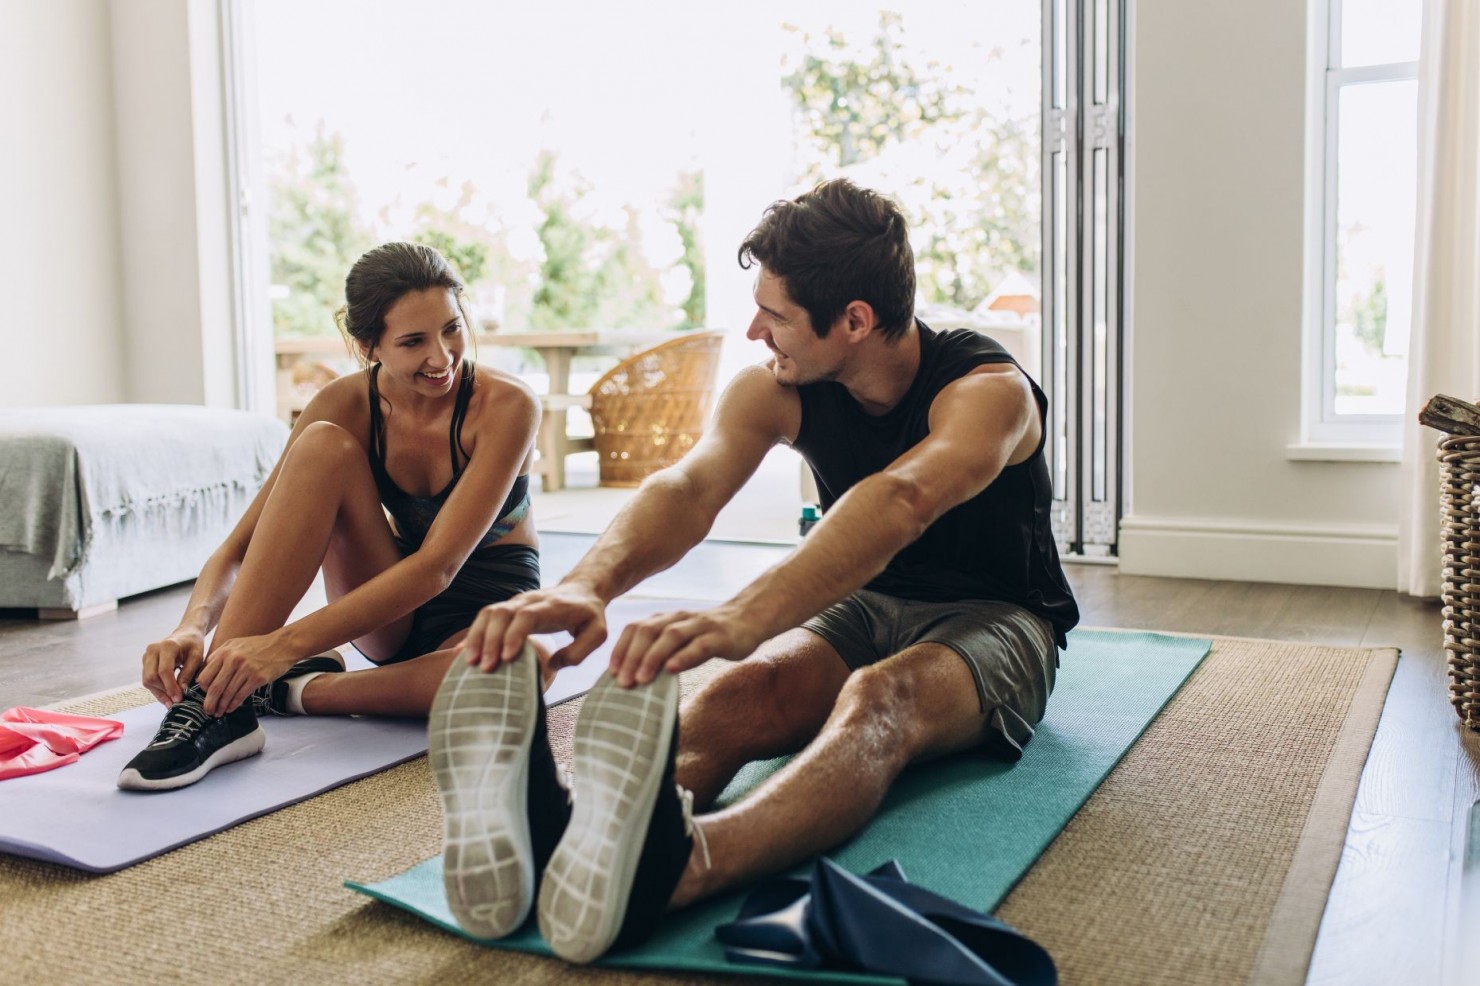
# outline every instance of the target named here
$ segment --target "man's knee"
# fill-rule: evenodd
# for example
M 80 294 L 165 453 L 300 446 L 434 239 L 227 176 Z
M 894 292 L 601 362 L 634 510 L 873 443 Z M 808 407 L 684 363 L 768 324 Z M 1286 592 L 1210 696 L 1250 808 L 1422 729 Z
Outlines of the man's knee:
M 861 668 L 851 675 L 840 696 L 835 716 L 860 741 L 879 745 L 878 755 L 906 762 L 972 744 L 980 739 L 982 716 L 970 672 L 955 652 L 941 645 L 923 645 L 879 663 Z
M 774 722 L 784 714 L 785 704 L 777 670 L 766 661 L 747 660 L 730 664 L 696 693 L 692 702 L 695 711 L 749 719 L 763 716 L 768 721 Z
M 887 662 L 860 668 L 851 674 L 840 693 L 833 715 L 834 723 L 847 731 L 854 742 L 870 749 L 880 759 L 900 759 L 905 762 L 912 758 L 924 716 L 920 703 L 918 683 L 906 668 L 888 667 Z
M 821 696 L 806 677 L 766 659 L 752 658 L 729 665 L 697 693 L 684 708 L 683 714 L 697 725 L 701 721 L 711 742 L 722 742 L 709 727 L 717 727 L 724 735 L 724 742 L 744 752 L 774 755 L 774 751 L 798 749 L 816 734 L 832 709 L 831 696 Z

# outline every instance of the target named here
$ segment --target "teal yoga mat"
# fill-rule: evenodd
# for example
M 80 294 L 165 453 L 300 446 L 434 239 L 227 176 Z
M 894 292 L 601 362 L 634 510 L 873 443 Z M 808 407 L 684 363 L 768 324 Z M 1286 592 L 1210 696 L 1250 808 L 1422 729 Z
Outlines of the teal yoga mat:
M 1046 717 L 1015 765 L 963 754 L 909 769 L 897 782 L 877 817 L 853 840 L 829 854 L 839 865 L 860 874 L 891 858 L 899 861 L 910 881 L 983 912 L 993 911 L 1209 652 L 1211 641 L 1146 633 L 1071 632 Z M 893 983 L 896 979 L 848 974 L 807 972 L 727 963 L 712 929 L 735 916 L 743 892 L 735 892 L 672 915 L 663 929 L 642 947 L 602 958 L 605 966 L 776 975 L 822 982 Z M 444 901 L 440 855 L 375 885 L 346 882 L 347 887 L 407 910 L 463 938 Z M 783 759 L 749 765 L 722 795 L 721 802 L 734 801 L 781 767 Z M 486 946 L 550 955 L 532 919 L 519 933 Z

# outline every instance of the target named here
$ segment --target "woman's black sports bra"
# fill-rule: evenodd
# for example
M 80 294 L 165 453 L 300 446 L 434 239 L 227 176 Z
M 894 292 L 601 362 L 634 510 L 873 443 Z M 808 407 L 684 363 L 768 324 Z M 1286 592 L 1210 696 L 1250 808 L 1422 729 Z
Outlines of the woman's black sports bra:
M 404 550 L 413 551 L 419 548 L 437 515 L 463 473 L 458 456 L 465 460 L 469 457 L 461 442 L 461 430 L 473 388 L 475 366 L 465 359 L 449 432 L 449 444 L 453 475 L 445 489 L 429 497 L 412 496 L 400 489 L 390 477 L 385 465 L 385 421 L 381 412 L 377 378 L 380 368 L 379 362 L 370 368 L 369 379 L 370 434 L 372 446 L 371 465 L 380 499 L 394 520 Z M 478 544 L 479 549 L 493 544 L 514 529 L 529 511 L 528 474 L 517 477 L 498 516 Z

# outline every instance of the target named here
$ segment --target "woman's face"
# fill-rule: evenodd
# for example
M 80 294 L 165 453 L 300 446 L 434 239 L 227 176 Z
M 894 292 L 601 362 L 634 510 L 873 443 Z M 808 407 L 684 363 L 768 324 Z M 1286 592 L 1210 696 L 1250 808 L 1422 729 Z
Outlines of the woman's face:
M 468 335 L 454 291 L 444 288 L 408 292 L 394 303 L 385 316 L 385 329 L 371 356 L 382 362 L 382 373 L 389 373 L 403 385 L 428 396 L 437 396 L 449 392 L 458 378 Z

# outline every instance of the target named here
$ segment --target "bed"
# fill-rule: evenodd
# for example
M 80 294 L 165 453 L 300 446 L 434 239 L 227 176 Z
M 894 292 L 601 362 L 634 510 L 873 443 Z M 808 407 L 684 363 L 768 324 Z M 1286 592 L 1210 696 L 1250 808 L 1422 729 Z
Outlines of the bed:
M 211 552 L 219 545 L 268 476 L 287 439 L 288 427 L 270 415 L 186 405 L 117 404 L 0 409 L 0 608 L 36 608 L 42 618 L 79 618 L 114 609 L 121 598 L 193 579 Z

